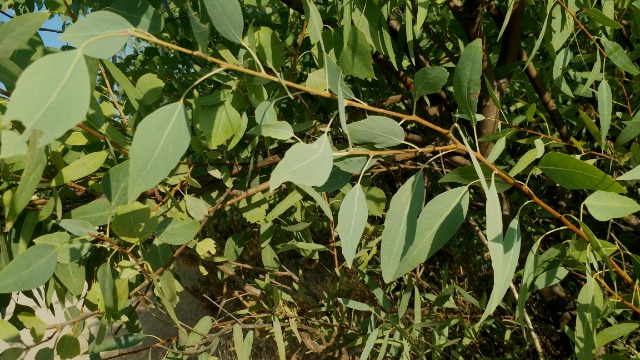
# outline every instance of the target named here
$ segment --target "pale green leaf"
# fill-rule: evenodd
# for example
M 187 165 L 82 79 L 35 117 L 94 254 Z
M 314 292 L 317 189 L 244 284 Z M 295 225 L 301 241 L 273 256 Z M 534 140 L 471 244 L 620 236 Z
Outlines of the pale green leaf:
M 459 60 L 454 73 L 453 84 L 454 97 L 459 107 L 459 112 L 462 116 L 475 123 L 478 100 L 481 88 L 482 62 L 483 49 L 481 39 L 476 39 L 465 47 Z
M 191 138 L 191 133 L 184 104 L 179 102 L 164 106 L 144 118 L 138 126 L 134 135 L 130 152 L 128 200 L 132 201 L 143 191 L 152 188 L 165 179 L 177 164 L 189 145 Z
M 267 123 L 256 127 L 248 131 L 247 133 L 250 134 L 273 138 L 281 140 L 287 140 L 294 136 L 293 129 L 289 123 L 284 121 L 278 121 L 274 123 Z
M 9 293 L 29 290 L 34 289 L 46 283 L 54 273 L 56 264 L 57 254 L 54 246 L 43 244 L 39 244 L 31 247 L 20 254 L 5 267 L 0 272 L 0 293 Z
M 66 232 L 55 232 L 51 233 L 45 234 L 33 240 L 35 244 L 46 244 L 54 246 L 57 252 L 57 262 L 61 264 L 75 263 L 88 253 L 92 246 L 91 241 L 87 238 L 73 236 Z M 92 228 L 87 228 L 81 232 L 86 236 L 88 232 L 97 233 L 98 231 Z
M 129 187 L 128 183 L 129 179 L 129 165 L 130 161 L 127 160 L 113 167 L 104 175 L 102 183 L 103 190 L 105 195 L 112 205 L 116 206 L 120 205 L 124 205 L 130 202 L 129 199 Z
M 599 332 L 596 337 L 596 344 L 599 346 L 603 346 L 615 340 L 626 336 L 637 329 L 640 325 L 640 324 L 636 323 L 619 323 L 606 328 Z
M 285 62 L 285 45 L 277 36 L 273 30 L 267 27 L 262 27 L 256 32 L 258 42 L 257 51 L 258 56 L 273 68 L 278 70 Z
M 351 267 L 354 258 L 367 221 L 367 205 L 364 192 L 360 184 L 356 184 L 347 194 L 343 200 L 338 215 L 338 224 L 336 228 L 342 243 L 342 252 L 348 267 Z
M 21 338 L 20 334 L 16 327 L 6 320 L 0 319 L 0 340 L 7 342 L 19 342 Z
M 85 220 L 95 226 L 99 226 L 106 225 L 117 210 L 113 207 L 112 207 L 108 199 L 101 198 L 76 208 L 64 214 L 62 217 L 79 220 Z
M 369 116 L 366 119 L 347 125 L 351 140 L 355 143 L 372 144 L 379 148 L 384 148 L 396 146 L 404 141 L 404 129 L 395 121 L 386 117 L 378 116 Z
M 297 186 L 306 193 L 313 198 L 327 217 L 331 220 L 333 220 L 333 216 L 329 205 L 325 199 L 315 190 L 309 186 L 298 184 Z
M 120 206 L 111 224 L 112 229 L 121 239 L 132 243 L 136 243 L 147 238 L 152 235 L 158 224 L 157 217 L 152 212 L 150 208 L 138 202 L 132 204 Z
M 338 302 L 339 302 L 345 306 L 354 310 L 370 312 L 372 308 L 368 305 L 364 303 L 346 298 L 338 298 Z
M 241 116 L 238 112 L 232 105 L 230 101 L 226 101 L 215 106 L 209 107 L 202 109 L 199 118 L 200 127 L 208 142 L 208 147 L 213 149 L 225 143 L 235 135 L 240 129 L 242 125 L 242 120 Z
M 108 155 L 108 151 L 105 150 L 88 154 L 80 158 L 62 169 L 51 182 L 51 186 L 59 186 L 77 180 L 94 173 L 103 165 Z
M 381 243 L 381 268 L 384 281 L 388 283 L 396 278 L 394 276 L 402 258 L 403 254 L 405 254 L 415 238 L 417 219 L 420 213 L 424 199 L 424 181 L 422 172 L 418 172 L 406 181 L 398 190 L 391 200 L 385 219 Z
M 75 296 L 79 296 L 83 294 L 85 282 L 85 277 L 86 275 L 84 266 L 75 262 L 70 262 L 68 263 L 58 263 L 56 267 L 55 274 L 56 278 L 68 289 L 71 294 Z
M 443 247 L 458 230 L 465 218 L 467 213 L 469 202 L 469 193 L 467 187 L 459 187 L 447 191 L 437 196 L 427 203 L 417 220 L 416 235 L 409 246 L 405 245 L 400 263 L 393 277 L 397 278 L 407 273 L 423 262 Z
M 614 20 L 615 19 L 610 18 L 604 14 L 599 10 L 595 8 L 588 8 L 585 12 L 590 18 L 596 21 L 602 25 L 615 29 L 619 29 L 622 28 L 622 25 Z
M 640 133 L 640 119 L 638 119 L 640 112 L 637 112 L 633 120 L 625 122 L 626 125 L 615 140 L 614 145 L 617 147 L 622 146 L 637 137 Z
M 273 331 L 278 351 L 278 355 L 280 360 L 286 360 L 286 351 L 284 339 L 283 337 L 281 325 L 279 320 L 275 315 L 273 318 Z
M 182 245 L 189 241 L 194 239 L 199 229 L 199 221 L 195 220 L 189 220 L 185 221 L 174 218 L 166 218 L 160 222 L 155 230 L 156 237 L 160 240 L 170 245 Z
M 600 190 L 619 193 L 624 193 L 627 191 L 611 177 L 592 165 L 568 155 L 557 152 L 553 152 L 545 155 L 540 162 L 538 166 L 542 171 L 554 181 L 565 188 L 573 190 L 576 189 L 583 189 Z
M 39 141 L 40 146 L 45 145 L 58 138 L 79 123 L 83 121 L 88 110 L 90 101 L 89 76 L 88 69 L 83 56 L 79 51 L 73 50 L 46 56 L 29 66 L 18 80 L 15 90 L 12 95 L 10 104 L 2 121 L 2 125 L 15 120 L 22 122 L 25 128 L 21 138 L 24 143 L 35 130 L 41 130 Z
M 162 91 L 164 87 L 164 83 L 156 74 L 148 73 L 141 76 L 136 83 L 136 87 L 142 96 L 141 102 L 145 104 L 150 104 L 157 100 Z
M 346 75 L 351 75 L 363 79 L 374 77 L 373 67 L 372 50 L 371 46 L 368 44 L 364 35 L 357 27 L 353 26 L 352 27 L 349 32 L 349 39 L 343 39 L 345 45 L 343 49 L 338 49 L 337 62 Z
M 611 89 L 606 79 L 603 79 L 600 83 L 598 89 L 598 110 L 600 118 L 601 132 L 601 144 L 606 144 L 606 137 L 608 133 L 611 123 L 612 105 L 613 105 L 612 94 Z
M 416 99 L 424 95 L 439 92 L 446 83 L 449 75 L 448 71 L 442 67 L 427 67 L 420 70 L 415 74 L 414 83 L 414 90 L 413 94 Z
M 38 31 L 41 26 L 50 15 L 48 12 L 35 12 L 13 17 L 13 19 L 0 25 L 0 58 L 8 59 L 17 50 L 27 44 L 30 38 Z
M 75 219 L 64 219 L 56 222 L 60 226 L 70 233 L 74 235 L 82 237 L 86 237 L 90 234 L 96 234 L 100 232 L 96 229 L 94 225 L 85 220 Z
M 638 166 L 619 177 L 615 180 L 626 180 L 624 181 L 633 180 L 640 180 L 640 166 Z
M 312 144 L 305 144 L 299 143 L 294 145 L 286 152 L 284 157 L 272 172 L 270 180 L 270 186 L 271 192 L 285 182 L 290 181 L 297 184 L 312 186 L 318 186 L 323 185 L 330 175 L 333 163 L 333 157 L 330 143 L 327 136 L 323 135 Z
M 97 58 L 102 59 L 110 58 L 121 50 L 129 38 L 127 31 L 134 28 L 130 23 L 121 16 L 111 12 L 105 11 L 97 11 L 91 13 L 68 28 L 60 38 L 60 40 L 65 41 L 73 45 L 86 55 Z
M 590 360 L 594 358 L 593 353 L 598 346 L 596 342 L 597 325 L 600 314 L 602 310 L 603 300 L 603 295 L 600 288 L 596 282 L 591 276 L 587 276 L 587 281 L 580 291 L 577 300 L 576 312 L 575 345 L 575 349 L 576 355 L 579 360 Z
M 636 212 L 640 210 L 640 205 L 635 201 L 625 196 L 614 193 L 603 191 L 596 191 L 587 198 L 584 203 L 592 216 L 599 221 L 607 221 L 616 218 L 620 218 Z
M 633 64 L 627 55 L 624 50 L 618 43 L 605 39 L 601 39 L 605 52 L 607 56 L 617 67 L 626 72 L 634 76 L 640 74 L 640 70 Z
M 307 27 L 307 31 L 312 44 L 316 44 L 320 41 L 324 52 L 324 46 L 322 43 L 322 36 L 323 22 L 320 14 L 317 8 L 312 0 L 303 0 L 302 2 L 304 9 L 304 13 L 308 24 Z
M 203 3 L 208 15 L 211 20 L 214 27 L 223 37 L 230 41 L 237 43 L 242 43 L 244 24 L 242 10 L 238 0 L 226 0 L 222 1 L 218 0 L 204 0 Z

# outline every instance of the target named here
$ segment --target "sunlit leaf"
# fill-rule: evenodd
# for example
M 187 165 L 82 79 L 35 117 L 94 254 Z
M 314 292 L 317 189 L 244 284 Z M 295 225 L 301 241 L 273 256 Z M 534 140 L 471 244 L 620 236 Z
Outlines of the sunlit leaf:
M 545 155 L 541 160 L 538 166 L 542 171 L 554 181 L 560 185 L 568 189 L 583 189 L 600 190 L 619 193 L 624 193 L 627 191 L 611 177 L 592 165 L 565 154 L 556 152 L 552 152 Z
M 41 244 L 30 247 L 19 255 L 0 271 L 0 293 L 9 293 L 34 289 L 46 283 L 54 273 L 56 264 L 57 254 L 54 246 L 44 244 Z
M 610 60 L 619 68 L 624 71 L 634 76 L 640 74 L 640 70 L 633 64 L 627 55 L 624 50 L 618 43 L 605 39 L 601 39 L 605 52 Z
M 244 24 L 242 10 L 238 0 L 227 0 L 223 1 L 215 0 L 204 0 L 203 3 L 208 15 L 211 20 L 214 27 L 223 37 L 230 41 L 237 43 L 242 43 Z
M 386 117 L 378 116 L 369 116 L 366 119 L 347 125 L 351 140 L 355 143 L 364 144 L 373 144 L 379 148 L 383 148 L 396 146 L 404 141 L 404 129 L 395 121 Z
M 160 222 L 155 230 L 156 237 L 160 240 L 170 245 L 182 245 L 194 238 L 198 232 L 199 226 L 199 221 L 195 220 L 189 220 L 185 221 L 174 218 L 166 218 Z
M 150 208 L 138 202 L 135 202 L 129 205 L 120 206 L 111 224 L 113 231 L 122 239 L 132 243 L 136 243 L 143 240 L 152 235 L 158 224 L 157 217 L 152 213 Z
M 284 157 L 271 174 L 270 183 L 271 192 L 287 180 L 297 184 L 312 186 L 321 186 L 329 177 L 333 163 L 333 157 L 330 142 L 325 134 L 312 144 L 305 144 L 299 143 L 294 145 L 286 152 Z
M 69 182 L 75 181 L 96 172 L 104 163 L 108 155 L 108 151 L 100 151 L 85 155 L 62 169 L 51 182 L 51 186 L 59 186 Z
M 102 59 L 109 58 L 119 52 L 130 37 L 127 33 L 127 30 L 133 29 L 133 26 L 121 16 L 111 12 L 105 11 L 97 11 L 91 13 L 68 28 L 60 38 L 76 47 L 86 55 Z
M 585 199 L 584 203 L 592 216 L 599 221 L 607 221 L 616 218 L 620 218 L 636 212 L 640 210 L 640 205 L 632 199 L 625 196 L 614 193 L 603 191 L 596 191 Z
M 342 243 L 342 253 L 346 261 L 348 267 L 351 267 L 353 261 L 366 224 L 367 216 L 367 205 L 364 192 L 360 184 L 356 184 L 347 194 L 343 200 L 338 215 L 338 224 L 336 228 Z

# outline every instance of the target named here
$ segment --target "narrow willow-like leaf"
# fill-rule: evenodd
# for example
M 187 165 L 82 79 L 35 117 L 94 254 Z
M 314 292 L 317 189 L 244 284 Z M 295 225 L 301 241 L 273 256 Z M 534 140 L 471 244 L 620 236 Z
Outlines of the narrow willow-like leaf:
M 601 57 L 599 52 L 596 52 L 596 60 L 589 76 L 584 84 L 582 89 L 580 92 L 576 92 L 577 95 L 591 97 L 592 90 L 591 89 L 591 85 L 600 77 L 602 77 L 601 67 L 602 65 Z
M 587 281 L 580 291 L 577 300 L 576 314 L 575 343 L 575 350 L 577 358 L 581 360 L 589 360 L 593 359 L 593 353 L 598 346 L 596 342 L 597 325 L 598 319 L 602 310 L 603 302 L 603 296 L 600 288 L 596 282 L 591 276 L 587 276 Z
M 242 10 L 238 0 L 226 0 L 222 1 L 218 0 L 204 0 L 203 2 L 205 7 L 214 27 L 222 36 L 230 41 L 241 44 L 244 25 Z
M 624 71 L 634 76 L 640 74 L 640 70 L 632 63 L 630 59 L 627 55 L 624 50 L 618 43 L 605 39 L 601 39 L 605 52 L 610 60 L 619 68 Z
M 600 190 L 619 193 L 624 193 L 627 191 L 611 177 L 592 165 L 568 155 L 556 152 L 545 154 L 538 166 L 545 174 L 560 185 L 568 189 L 583 189 Z
M 117 337 L 110 339 L 105 340 L 101 343 L 89 349 L 89 353 L 93 354 L 97 354 L 108 351 L 123 349 L 131 347 L 136 345 L 142 342 L 146 337 L 146 335 L 141 333 L 135 333 L 131 334 L 127 334 Z
M 475 125 L 476 119 L 477 106 L 481 87 L 482 63 L 483 52 L 481 39 L 476 39 L 465 47 L 459 60 L 454 73 L 453 85 L 454 89 L 454 96 L 460 110 L 459 111 L 461 115 L 471 121 Z
M 370 354 L 378 338 L 379 331 L 376 327 L 368 336 L 359 359 L 365 360 L 369 359 Z
M 427 94 L 437 93 L 446 84 L 449 74 L 445 68 L 441 67 L 426 67 L 417 72 L 414 79 L 414 90 L 413 94 L 415 99 Z
M 596 337 L 596 342 L 598 346 L 603 346 L 615 340 L 626 336 L 637 329 L 640 325 L 640 324 L 636 323 L 619 323 L 606 328 L 599 332 Z
M 356 251 L 366 225 L 367 215 L 367 205 L 364 192 L 360 184 L 356 184 L 347 194 L 343 200 L 338 215 L 338 224 L 336 228 L 342 243 L 342 253 L 348 266 L 350 268 L 355 257 Z
M 610 18 L 604 14 L 599 10 L 595 8 L 588 8 L 585 12 L 588 16 L 602 25 L 615 29 L 619 29 L 622 28 L 622 25 L 614 20 L 615 19 Z
M 636 212 L 640 211 L 640 205 L 632 199 L 625 196 L 614 193 L 602 191 L 596 191 L 587 198 L 584 203 L 592 216 L 599 221 L 607 221 L 616 218 L 620 218 Z
M 501 39 L 501 38 L 509 23 L 510 18 L 513 11 L 515 0 L 509 0 L 507 7 L 507 11 L 504 17 L 504 20 L 502 26 L 498 35 L 498 40 Z
M 611 89 L 606 79 L 603 79 L 600 83 L 598 89 L 598 110 L 600 118 L 601 132 L 601 136 L 600 143 L 604 145 L 606 142 L 606 137 L 608 133 L 611 123 L 611 118 L 612 108 L 613 102 Z
M 582 121 L 589 132 L 594 138 L 602 147 L 602 143 L 603 145 L 602 139 L 605 138 L 597 127 L 594 122 L 587 114 L 580 110 L 579 111 L 579 117 Z
M 42 132 L 38 145 L 43 146 L 58 138 L 83 120 L 89 108 L 90 100 L 89 76 L 88 69 L 83 56 L 79 51 L 73 50 L 43 57 L 28 67 L 17 81 L 16 88 L 11 97 L 11 101 L 1 124 L 5 124 L 15 120 L 19 121 L 24 125 L 25 129 L 21 137 L 24 143 L 36 129 Z
M 365 119 L 354 123 L 352 123 L 347 126 L 351 139 L 354 143 L 369 144 L 373 144 L 379 148 L 383 148 L 396 146 L 404 141 L 404 129 L 395 121 L 386 117 L 378 116 L 370 116 Z
M 128 200 L 133 201 L 141 192 L 154 187 L 164 179 L 177 164 L 189 145 L 191 137 L 191 133 L 183 103 L 179 102 L 164 106 L 143 119 L 137 128 L 133 138 L 130 153 Z
M 135 28 L 121 16 L 111 12 L 105 11 L 97 11 L 91 13 L 68 28 L 60 38 L 63 41 L 68 42 L 79 49 L 86 55 L 97 58 L 104 59 L 109 58 L 119 52 L 130 37 L 126 32 Z
M 273 331 L 278 351 L 278 355 L 280 360 L 286 360 L 285 344 L 282 331 L 281 325 L 279 320 L 277 316 L 273 316 Z
M 387 283 L 395 279 L 396 271 L 402 258 L 415 238 L 416 232 L 417 219 L 420 213 L 424 199 L 424 180 L 422 172 L 418 172 L 403 184 L 392 198 L 386 215 L 381 243 L 381 268 L 384 281 Z
M 120 69 L 120 68 L 110 61 L 108 60 L 103 60 L 102 62 L 113 77 L 116 81 L 122 88 L 127 96 L 128 99 L 136 111 L 139 107 L 139 102 L 142 98 L 142 94 L 131 81 Z
M 467 187 L 459 187 L 447 191 L 437 196 L 427 203 L 420 215 L 417 221 L 416 234 L 412 242 L 408 247 L 405 244 L 406 251 L 403 251 L 403 256 L 393 277 L 394 279 L 407 273 L 434 254 L 445 245 L 456 232 L 465 219 L 469 203 L 469 195 Z
M 622 146 L 634 139 L 640 135 L 640 112 L 636 112 L 636 115 L 633 120 L 625 122 L 626 125 L 615 140 L 614 145 L 617 147 Z
M 499 305 L 509 288 L 517 266 L 520 252 L 521 244 L 520 224 L 517 216 L 511 222 L 505 234 L 504 239 L 500 238 L 488 239 L 494 277 L 494 282 L 493 289 L 480 322 L 487 318 Z M 487 222 L 494 222 L 496 218 L 489 218 L 489 210 L 487 210 Z M 501 212 L 498 206 L 498 212 L 497 216 L 501 217 Z M 487 233 L 490 226 L 487 223 Z
M 38 147 L 38 142 L 35 135 L 30 138 L 28 154 L 24 170 L 16 191 L 11 198 L 10 204 L 6 214 L 5 226 L 4 231 L 6 232 L 10 230 L 21 211 L 27 206 L 37 187 L 47 163 L 44 149 Z
M 322 18 L 318 10 L 313 1 L 309 0 L 303 0 L 302 2 L 306 19 L 308 24 L 307 29 L 308 34 L 312 44 L 321 43 L 322 49 L 324 53 L 324 45 L 322 42 L 322 33 L 323 23 Z
M 616 179 L 618 180 L 626 180 L 624 181 L 633 180 L 640 180 L 640 166 L 638 166 L 633 169 L 629 171 L 621 176 Z
M 69 182 L 77 180 L 94 173 L 103 165 L 108 155 L 108 151 L 100 151 L 85 155 L 62 169 L 60 171 L 52 181 L 51 186 L 59 186 Z
M 114 281 L 110 264 L 108 262 L 103 264 L 97 269 L 96 278 L 99 285 L 101 292 L 106 315 L 109 317 L 113 316 L 116 309 L 115 301 L 114 297 L 115 293 L 114 288 Z
M 4 268 L 0 272 L 0 293 L 9 293 L 29 290 L 34 289 L 46 283 L 51 277 L 55 270 L 57 255 L 55 247 L 51 245 L 39 244 L 31 247 L 20 254 L 14 259 Z
M 10 21 L 0 24 L 0 58 L 8 59 L 18 49 L 26 44 L 29 40 L 39 29 L 44 22 L 51 15 L 47 12 L 35 12 L 13 17 Z
M 329 177 L 333 163 L 333 157 L 330 143 L 327 136 L 323 135 L 312 144 L 303 144 L 299 143 L 294 145 L 286 152 L 284 157 L 272 172 L 270 180 L 270 187 L 271 192 L 285 182 L 290 181 L 296 184 L 312 186 L 319 186 L 324 184 Z

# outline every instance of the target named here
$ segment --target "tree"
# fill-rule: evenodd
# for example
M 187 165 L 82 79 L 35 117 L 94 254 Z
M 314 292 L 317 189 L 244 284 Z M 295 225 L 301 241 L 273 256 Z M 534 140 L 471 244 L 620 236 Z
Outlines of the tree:
M 75 0 L 25 0 L 3 2 L 2 13 L 8 21 L 0 25 L 1 138 L 0 149 L 3 233 L 0 250 L 0 303 L 3 310 L 17 308 L 0 322 L 0 338 L 11 345 L 1 359 L 91 356 L 118 349 L 122 358 L 146 337 L 135 312 L 142 303 L 166 313 L 179 335 L 142 348 L 162 347 L 167 358 L 222 356 L 219 340 L 228 335 L 237 358 L 250 358 L 254 341 L 269 343 L 281 359 L 308 352 L 319 358 L 439 358 L 452 357 L 625 358 L 638 356 L 638 230 L 640 159 L 637 85 L 640 2 L 623 1 L 356 0 L 352 1 L 271 0 Z M 174 310 L 187 285 L 177 262 L 187 261 L 209 281 L 194 291 L 235 300 L 227 318 L 202 315 L 196 325 L 187 326 Z M 39 301 L 48 310 L 55 299 L 69 303 L 66 323 L 48 324 L 34 316 L 34 309 L 16 305 L 16 292 Z M 60 48 L 44 46 L 47 18 L 62 24 Z M 80 329 L 93 317 L 102 325 L 89 336 L 88 349 L 80 349 Z M 54 340 L 50 348 L 32 349 L 45 340 Z M 28 329 L 32 339 L 20 339 L 20 329 Z

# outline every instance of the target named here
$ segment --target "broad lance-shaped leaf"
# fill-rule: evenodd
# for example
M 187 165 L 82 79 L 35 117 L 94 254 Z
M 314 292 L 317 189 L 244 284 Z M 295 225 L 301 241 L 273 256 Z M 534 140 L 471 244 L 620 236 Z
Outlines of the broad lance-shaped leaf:
M 634 76 L 640 74 L 640 70 L 632 63 L 630 59 L 627 55 L 624 50 L 618 43 L 605 39 L 601 39 L 605 52 L 610 60 L 619 68 L 624 71 Z
M 162 107 L 144 118 L 138 126 L 133 138 L 130 152 L 128 200 L 133 201 L 141 192 L 154 187 L 169 175 L 171 171 L 177 164 L 189 145 L 191 137 L 191 132 L 183 102 L 176 102 Z
M 640 166 L 637 166 L 637 167 L 618 177 L 617 180 L 622 180 L 626 181 L 633 180 L 640 180 Z
M 577 358 L 581 360 L 589 360 L 593 359 L 593 352 L 598 346 L 596 342 L 597 325 L 603 306 L 603 295 L 601 290 L 597 283 L 592 277 L 588 275 L 586 284 L 582 288 L 579 293 L 577 300 L 576 314 L 575 343 L 575 350 Z
M 28 43 L 31 37 L 35 34 L 50 15 L 48 12 L 35 12 L 13 17 L 10 21 L 0 24 L 0 58 L 8 59 L 18 49 Z
M 499 305 L 510 286 L 514 274 L 517 266 L 521 245 L 520 225 L 517 217 L 512 220 L 504 237 L 502 235 L 502 214 L 500 205 L 494 183 L 492 182 L 488 196 L 487 205 L 487 231 L 488 245 L 490 253 L 494 278 L 493 288 L 484 312 L 479 322 L 484 321 Z
M 7 124 L 11 121 L 20 121 L 25 128 L 20 138 L 23 143 L 28 139 L 35 130 L 40 130 L 42 135 L 39 139 L 39 146 L 45 145 L 58 138 L 79 123 L 83 121 L 89 108 L 91 91 L 88 70 L 84 57 L 78 50 L 72 50 L 43 57 L 28 67 L 17 81 L 16 88 L 11 97 L 11 101 L 1 124 Z
M 105 150 L 85 155 L 67 166 L 60 171 L 53 180 L 51 184 L 53 186 L 59 186 L 71 181 L 74 181 L 89 175 L 98 170 L 104 163 L 108 155 L 108 151 Z
M 465 47 L 459 60 L 454 73 L 453 85 L 454 97 L 458 105 L 460 114 L 475 124 L 476 120 L 477 105 L 481 87 L 482 63 L 483 52 L 481 39 L 476 39 Z
M 360 184 L 356 184 L 347 194 L 343 200 L 338 215 L 338 224 L 336 228 L 341 240 L 342 246 L 342 253 L 349 268 L 353 263 L 359 242 L 365 229 L 367 217 L 367 205 L 364 192 Z
M 600 118 L 601 130 L 601 143 L 604 146 L 611 122 L 612 104 L 612 94 L 611 89 L 606 79 L 603 79 L 600 83 L 598 89 L 598 110 Z
M 599 221 L 607 221 L 616 218 L 620 218 L 636 212 L 640 211 L 640 205 L 632 199 L 625 196 L 614 193 L 600 191 L 596 191 L 587 198 L 584 203 L 592 216 Z
M 68 42 L 79 49 L 86 55 L 97 58 L 104 59 L 111 57 L 120 51 L 130 37 L 126 32 L 135 28 L 121 16 L 112 12 L 104 11 L 97 11 L 91 13 L 68 28 L 60 38 L 60 40 Z
M 29 148 L 26 163 L 19 183 L 16 191 L 11 198 L 10 205 L 7 211 L 5 227 L 4 231 L 6 232 L 10 229 L 20 213 L 28 204 L 37 188 L 47 163 L 44 148 L 38 147 L 38 142 L 36 138 L 36 134 L 33 134 L 29 142 Z
M 204 0 L 203 2 L 208 15 L 217 31 L 225 38 L 233 42 L 238 43 L 242 43 L 242 36 L 244 25 L 242 10 L 238 0 Z
M 328 139 L 327 135 L 323 135 L 312 144 L 297 143 L 287 150 L 283 159 L 272 172 L 270 180 L 270 186 L 271 192 L 285 182 L 290 181 L 297 184 L 312 186 L 319 186 L 324 184 L 329 177 L 333 164 L 333 156 L 331 148 L 331 144 Z
M 594 166 L 566 154 L 555 152 L 544 155 L 538 166 L 542 171 L 554 181 L 560 185 L 568 189 L 583 189 L 600 190 L 625 194 L 626 190 L 612 178 Z
M 370 116 L 363 120 L 347 125 L 349 136 L 354 143 L 369 144 L 375 144 L 376 147 L 381 148 L 392 147 L 401 143 L 404 141 L 404 129 L 395 121 L 386 117 L 378 116 Z
M 416 234 L 411 243 L 405 246 L 402 257 L 393 278 L 397 278 L 407 273 L 423 262 L 443 247 L 458 230 L 461 224 L 463 223 L 467 213 L 469 202 L 469 195 L 467 187 L 459 187 L 447 191 L 437 196 L 427 203 L 417 220 Z
M 0 273 L 0 293 L 9 293 L 34 289 L 46 283 L 51 277 L 55 270 L 57 255 L 55 247 L 51 245 L 39 244 L 31 247 L 20 254 L 9 263 Z
M 386 216 L 381 242 L 381 268 L 384 281 L 388 283 L 395 280 L 396 271 L 402 258 L 415 238 L 417 219 L 420 213 L 424 199 L 424 180 L 422 172 L 418 172 L 403 184 L 392 198 Z

